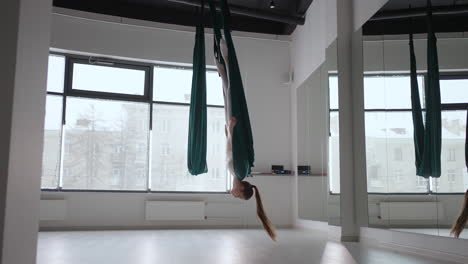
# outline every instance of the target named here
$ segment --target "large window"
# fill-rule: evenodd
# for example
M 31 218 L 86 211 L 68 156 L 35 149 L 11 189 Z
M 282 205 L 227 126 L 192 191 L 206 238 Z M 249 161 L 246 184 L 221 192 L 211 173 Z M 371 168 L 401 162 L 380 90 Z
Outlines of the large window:
M 466 125 L 466 118 L 468 106 L 468 75 L 457 75 L 442 73 L 440 84 L 441 88 L 442 116 L 442 176 L 438 179 L 432 178 L 428 180 L 416 175 L 411 104 L 410 75 L 376 75 L 366 74 L 364 78 L 365 128 L 366 140 L 367 177 L 368 192 L 373 193 L 461 193 L 468 189 L 468 175 L 465 164 L 464 151 Z M 330 84 L 330 136 L 329 143 L 330 191 L 334 193 L 339 193 L 339 150 L 338 133 L 339 129 L 338 114 L 338 87 L 336 77 L 332 75 L 329 80 Z M 424 75 L 419 75 L 418 79 L 422 106 L 424 109 Z
M 228 191 L 230 180 L 225 166 L 224 104 L 220 79 L 215 71 L 207 71 L 208 133 L 208 173 L 196 176 L 190 175 L 187 170 L 187 153 L 188 123 L 192 70 L 187 68 L 166 67 L 122 61 L 98 61 L 77 56 L 65 55 L 49 55 L 48 89 L 45 123 L 42 189 L 84 190 L 146 191 L 223 192 Z
M 466 127 L 466 111 L 458 111 L 466 108 L 467 98 L 464 94 L 468 94 L 468 78 L 451 79 L 450 75 L 443 75 L 441 79 L 441 95 L 443 107 L 442 120 L 442 178 L 428 180 L 416 175 L 412 117 L 411 108 L 410 79 L 409 75 L 366 75 L 364 80 L 366 148 L 368 187 L 368 192 L 375 193 L 397 193 L 464 192 L 468 183 L 468 179 L 464 169 L 464 159 L 461 159 L 461 155 L 464 150 L 464 135 Z M 418 79 L 422 106 L 424 109 L 424 75 L 419 75 Z M 457 153 L 460 153 L 460 161 L 456 161 Z
M 415 172 L 415 157 L 413 143 L 413 130 L 411 110 L 411 97 L 410 78 L 406 75 L 367 75 L 364 79 L 365 132 L 366 136 L 367 186 L 369 192 L 386 193 L 415 192 L 427 192 L 428 180 L 417 178 Z M 423 77 L 418 75 L 418 80 L 421 98 L 423 98 Z

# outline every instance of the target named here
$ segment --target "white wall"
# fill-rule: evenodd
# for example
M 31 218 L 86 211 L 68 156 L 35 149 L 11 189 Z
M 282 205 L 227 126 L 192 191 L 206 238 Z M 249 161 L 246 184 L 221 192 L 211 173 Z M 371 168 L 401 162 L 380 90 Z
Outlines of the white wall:
M 327 64 L 325 63 L 315 71 L 297 90 L 297 96 L 296 100 L 297 108 L 297 136 L 298 144 L 297 149 L 298 157 L 298 165 L 310 165 L 312 173 L 326 173 L 327 167 L 328 115 L 328 77 Z
M 358 30 L 377 12 L 390 0 L 353 0 L 354 14 L 354 30 Z
M 336 0 L 318 0 L 313 1 L 306 14 L 306 20 L 304 26 L 298 26 L 292 35 L 291 56 L 292 70 L 294 74 L 294 79 L 292 88 L 297 88 L 326 60 L 326 49 L 336 38 Z
M 312 174 L 326 174 L 328 170 L 328 108 L 328 91 L 329 87 L 328 78 L 329 70 L 336 66 L 336 46 L 332 44 L 326 53 L 326 61 L 313 73 L 309 77 L 299 88 L 294 89 L 297 94 L 296 99 L 297 125 L 293 130 L 297 135 L 297 159 L 298 165 L 310 165 Z M 297 195 L 298 209 L 298 218 L 319 221 L 327 221 L 327 215 L 328 177 L 306 176 L 298 175 L 298 191 Z M 333 54 L 333 46 L 335 50 Z
M 297 166 L 306 163 L 310 165 L 313 173 L 327 172 L 328 146 L 328 113 L 327 109 L 328 93 L 328 70 L 336 70 L 337 59 L 336 55 L 337 19 L 336 0 L 328 1 L 317 0 L 312 3 L 306 15 L 306 22 L 304 26 L 298 26 L 292 36 L 291 51 L 291 60 L 294 79 L 291 86 L 292 102 L 292 111 L 294 123 L 292 127 L 293 144 L 292 150 L 294 154 L 293 159 Z M 297 193 L 294 198 L 297 202 L 296 206 L 297 210 L 295 214 L 301 219 L 310 219 L 322 221 L 326 221 L 327 217 L 326 207 L 328 191 L 327 184 L 322 184 L 322 179 L 328 182 L 327 178 L 318 178 L 310 179 L 301 176 L 297 177 L 298 184 Z M 307 128 L 304 123 L 308 123 Z
M 157 194 L 135 193 L 55 193 L 43 192 L 42 199 L 67 199 L 67 217 L 65 221 L 41 222 L 43 228 L 62 227 L 131 227 L 196 226 L 252 226 L 257 224 L 254 199 L 246 202 L 231 198 L 229 194 Z M 290 98 L 288 81 L 290 65 L 289 42 L 276 40 L 276 36 L 259 36 L 264 38 L 243 37 L 233 36 L 247 98 L 254 137 L 256 159 L 254 171 L 269 171 L 272 164 L 284 164 L 286 168 L 291 168 Z M 65 10 L 68 15 L 54 14 L 52 20 L 51 48 L 64 51 L 162 63 L 191 64 L 194 40 L 194 33 L 185 29 L 171 30 L 154 27 L 159 24 L 92 14 Z M 177 223 L 149 222 L 144 220 L 144 201 L 150 199 L 203 200 L 208 202 L 206 221 Z M 289 226 L 292 222 L 292 198 L 291 194 L 293 177 L 283 176 L 257 176 L 250 180 L 257 183 L 263 196 L 264 202 L 273 223 L 279 226 Z M 212 36 L 207 34 L 206 43 L 207 64 L 213 65 L 212 46 Z M 78 14 L 89 19 L 76 18 Z
M 0 133 L 0 259 L 1 264 L 35 264 L 39 211 L 40 179 L 44 122 L 46 86 L 47 61 L 50 32 L 50 14 L 52 1 L 48 0 L 43 1 L 27 0 L 8 0 L 1 3 L 0 14 L 0 30 L 2 37 L 0 44 L 0 55 L 2 62 L 0 69 L 0 85 L 2 92 L 0 99 L 0 122 L 2 126 Z
M 43 192 L 42 199 L 63 199 L 67 201 L 65 221 L 41 221 L 41 229 L 67 229 L 122 228 L 155 228 L 178 227 L 256 227 L 261 225 L 256 216 L 254 199 L 247 201 L 236 199 L 227 194 L 169 194 L 155 193 L 151 194 L 145 193 L 100 193 L 78 192 Z M 266 210 L 273 224 L 284 227 L 291 225 L 291 200 L 290 191 L 292 176 L 256 176 L 248 180 L 252 183 L 258 185 L 263 199 Z M 207 203 L 205 210 L 206 220 L 202 221 L 145 221 L 145 204 L 148 200 L 203 201 Z
M 292 156 L 294 167 L 300 164 L 303 159 L 299 153 L 306 149 L 299 147 L 302 143 L 300 138 L 301 126 L 298 124 L 303 121 L 300 113 L 298 113 L 298 89 L 310 80 L 310 88 L 314 95 L 311 100 L 306 103 L 312 106 L 320 106 L 326 101 L 320 88 L 320 66 L 326 61 L 326 49 L 336 38 L 336 0 L 317 0 L 313 1 L 306 14 L 306 20 L 305 25 L 297 27 L 292 35 L 291 50 L 291 70 L 293 74 L 293 80 L 291 86 L 292 149 Z M 309 180 L 299 179 L 296 174 L 293 196 L 294 206 L 293 215 L 296 223 L 298 217 L 310 219 L 325 219 L 323 210 L 311 210 L 311 208 L 317 208 L 322 207 L 322 203 L 317 201 L 326 201 L 323 192 L 304 192 L 306 188 L 297 189 L 305 180 L 310 184 L 313 180 Z M 324 162 L 322 150 L 322 144 L 327 141 L 323 136 L 320 129 L 325 123 L 323 114 L 319 111 L 305 118 L 312 121 L 314 129 L 319 131 L 319 135 L 311 137 L 311 155 L 309 162 L 314 170 L 321 170 L 324 166 Z M 310 199 L 314 201 L 314 205 L 308 206 L 303 203 Z M 312 149 L 312 145 L 317 146 Z
M 298 218 L 303 219 L 310 220 L 327 222 L 328 218 L 328 201 L 327 196 L 328 192 L 327 187 L 327 177 L 315 176 L 302 176 L 298 175 Z
M 325 60 L 325 52 L 327 48 L 337 37 L 337 4 L 336 0 L 314 0 L 310 6 L 306 14 L 306 20 L 304 26 L 298 26 L 292 35 L 291 56 L 292 68 L 294 75 L 293 89 L 299 87 Z M 357 30 L 384 5 L 389 0 L 354 0 L 353 4 L 354 12 L 354 29 Z
M 298 89 L 291 89 L 296 92 L 296 99 L 294 100 L 297 125 L 293 127 L 293 131 L 296 135 L 297 146 L 295 147 L 297 155 L 295 156 L 298 165 L 309 165 L 311 169 L 312 174 L 320 174 L 327 173 L 328 145 L 328 84 L 328 71 L 329 65 L 328 61 L 322 64 Z M 297 188 L 298 218 L 317 221 L 327 221 L 327 209 L 328 177 L 314 177 L 297 175 L 298 186 Z M 327 59 L 333 60 L 328 53 Z

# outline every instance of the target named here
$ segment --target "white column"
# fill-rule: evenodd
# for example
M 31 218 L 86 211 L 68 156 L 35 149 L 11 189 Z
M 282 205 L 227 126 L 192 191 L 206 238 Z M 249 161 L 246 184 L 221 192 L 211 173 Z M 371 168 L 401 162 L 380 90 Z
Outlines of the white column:
M 292 222 L 293 226 L 297 226 L 299 214 L 298 203 L 299 203 L 298 198 L 298 173 L 297 169 L 298 163 L 298 138 L 297 136 L 298 132 L 297 109 L 297 87 L 294 85 L 290 85 L 290 94 L 291 116 L 291 132 L 292 130 L 291 137 L 291 151 L 292 169 L 294 172 L 294 178 L 292 182 L 292 193 L 291 191 L 292 199 Z
M 341 239 L 344 241 L 357 241 L 359 238 L 359 227 L 367 222 L 367 200 L 365 168 L 365 143 L 363 110 L 362 47 L 361 31 L 354 32 L 353 4 L 354 0 L 337 0 L 337 30 L 338 52 L 339 104 L 340 150 L 341 222 L 342 230 Z
M 363 47 L 362 28 L 353 32 L 352 41 L 352 96 L 353 118 L 353 152 L 354 174 L 354 196 L 356 220 L 359 227 L 368 227 L 368 204 L 367 181 L 366 153 L 365 140 L 365 123 L 364 100 L 364 74 Z
M 0 85 L 2 94 L 0 98 L 0 123 L 2 127 L 0 131 L 0 263 L 5 264 L 36 264 L 36 257 L 42 154 L 48 55 L 50 36 L 51 8 L 51 0 L 3 0 L 0 4 L 0 31 L 2 35 L 0 43 Z

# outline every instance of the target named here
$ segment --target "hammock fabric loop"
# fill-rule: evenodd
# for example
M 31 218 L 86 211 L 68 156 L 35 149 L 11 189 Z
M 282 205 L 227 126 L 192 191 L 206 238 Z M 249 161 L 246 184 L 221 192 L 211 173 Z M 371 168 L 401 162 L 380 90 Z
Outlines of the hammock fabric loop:
M 235 50 L 230 30 L 230 11 L 226 0 L 220 0 L 221 15 L 219 20 L 213 0 L 208 0 L 213 25 L 214 35 L 214 49 L 215 57 L 227 71 L 229 90 L 228 88 L 229 95 L 224 95 L 230 100 L 226 104 L 226 112 L 230 114 L 229 118 L 233 117 L 237 120 L 231 136 L 232 138 L 232 157 L 233 169 L 236 176 L 240 181 L 251 174 L 251 169 L 254 164 L 254 156 L 253 139 L 248 110 L 241 75 Z M 200 174 L 207 171 L 206 166 L 206 77 L 205 73 L 206 69 L 204 47 L 203 25 L 201 21 L 197 27 L 196 41 L 194 49 L 194 70 L 192 82 L 192 89 L 189 128 L 188 158 L 188 166 L 191 174 Z M 224 38 L 227 48 L 227 66 L 221 50 L 222 33 L 224 33 Z
M 231 34 L 230 23 L 230 11 L 226 0 L 221 0 L 221 9 L 222 13 L 221 18 L 224 31 L 223 31 L 228 51 L 229 63 L 228 67 L 229 71 L 229 82 L 231 97 L 231 108 L 232 116 L 236 118 L 237 122 L 232 135 L 233 160 L 235 173 L 237 177 L 240 181 L 251 174 L 251 169 L 254 165 L 254 154 L 253 139 L 248 110 L 241 75 L 235 50 Z
M 203 22 L 204 6 L 204 2 L 203 0 L 200 12 L 200 19 L 196 28 L 195 45 L 194 47 L 192 85 L 189 118 L 188 148 L 187 157 L 187 164 L 189 172 L 193 175 L 199 175 L 207 172 L 208 170 L 206 159 L 207 149 L 207 116 L 206 93 L 206 68 L 204 30 Z
M 414 49 L 413 35 L 414 34 L 410 33 L 410 67 L 411 75 L 410 73 L 411 85 L 411 96 L 412 112 L 413 124 L 414 130 L 413 135 L 415 151 L 415 162 L 416 168 L 420 168 L 424 151 L 424 127 L 420 99 L 418 83 L 417 76 L 416 61 Z

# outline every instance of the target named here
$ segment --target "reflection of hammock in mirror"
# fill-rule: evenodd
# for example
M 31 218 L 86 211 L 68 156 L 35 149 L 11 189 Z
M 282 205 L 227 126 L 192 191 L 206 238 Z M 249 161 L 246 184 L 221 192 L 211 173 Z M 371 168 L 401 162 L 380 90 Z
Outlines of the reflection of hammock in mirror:
M 441 175 L 441 101 L 440 92 L 439 69 L 436 39 L 432 23 L 432 12 L 431 1 L 427 0 L 427 79 L 425 87 L 425 124 L 423 120 L 417 78 L 416 60 L 412 32 L 409 35 L 410 54 L 411 98 L 414 133 L 414 138 L 416 175 L 426 178 L 432 177 L 438 179 Z
M 454 237 L 459 238 L 460 235 L 464 229 L 468 220 L 468 189 L 465 194 L 465 196 L 463 206 L 461 212 L 451 230 L 451 234 L 455 235 L 454 236 Z
M 432 24 L 432 11 L 431 0 L 427 0 L 427 24 L 428 28 L 427 51 L 427 82 L 425 88 L 425 95 L 426 111 L 425 125 L 423 120 L 417 78 L 416 60 L 412 32 L 409 35 L 410 57 L 411 95 L 412 112 L 414 132 L 414 140 L 416 175 L 426 178 L 432 177 L 438 179 L 441 175 L 441 103 L 439 77 L 439 70 L 436 39 Z M 464 203 L 460 214 L 453 226 L 450 233 L 453 234 L 457 239 L 465 227 L 468 220 L 468 189 L 465 194 Z M 468 169 L 468 142 L 465 138 L 465 160 Z M 468 138 L 468 126 L 465 137 Z M 468 122 L 468 112 L 467 114 L 467 124 Z

